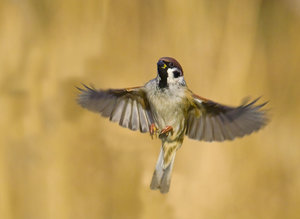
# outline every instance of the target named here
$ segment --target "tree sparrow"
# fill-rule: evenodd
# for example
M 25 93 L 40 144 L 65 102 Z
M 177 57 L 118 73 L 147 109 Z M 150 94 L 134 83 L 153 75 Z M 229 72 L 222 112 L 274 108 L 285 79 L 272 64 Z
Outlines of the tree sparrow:
M 157 161 L 150 188 L 154 190 L 159 189 L 161 193 L 167 193 L 169 190 L 173 166 L 176 153 L 181 146 L 185 135 L 195 140 L 212 141 L 217 141 L 232 140 L 237 137 L 241 137 L 249 134 L 262 128 L 267 122 L 266 110 L 261 108 L 267 103 L 256 105 L 257 99 L 249 103 L 245 103 L 237 107 L 226 106 L 194 94 L 187 86 L 183 76 L 183 70 L 181 66 L 174 58 L 168 57 L 162 57 L 157 63 L 157 77 L 147 82 L 144 86 L 122 89 L 97 90 L 92 87 L 78 88 L 81 92 L 78 97 L 78 103 L 83 107 L 92 111 L 97 112 L 124 127 L 134 130 L 138 130 L 143 133 L 150 132 L 151 137 L 158 135 L 162 142 L 160 153 Z

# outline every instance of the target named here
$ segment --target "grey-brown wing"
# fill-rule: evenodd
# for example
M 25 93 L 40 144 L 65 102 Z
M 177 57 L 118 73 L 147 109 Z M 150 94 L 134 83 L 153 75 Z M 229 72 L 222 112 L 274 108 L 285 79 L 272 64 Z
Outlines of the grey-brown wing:
M 78 102 L 82 107 L 92 111 L 100 113 L 103 117 L 109 117 L 110 121 L 117 122 L 123 127 L 128 128 L 132 130 L 139 130 L 144 133 L 149 131 L 149 127 L 153 121 L 152 115 L 149 106 L 146 96 L 142 87 L 123 89 L 95 90 L 94 88 L 83 85 L 85 89 L 78 88 L 81 92 L 78 97 Z
M 237 137 L 242 137 L 251 133 L 258 130 L 267 124 L 268 120 L 266 112 L 263 107 L 266 103 L 255 105 L 258 99 L 246 104 L 236 107 L 231 107 L 223 105 L 217 103 L 200 97 L 196 95 L 193 95 L 194 103 L 189 112 L 188 116 L 186 134 L 189 137 L 193 139 L 207 141 L 217 141 L 232 140 Z

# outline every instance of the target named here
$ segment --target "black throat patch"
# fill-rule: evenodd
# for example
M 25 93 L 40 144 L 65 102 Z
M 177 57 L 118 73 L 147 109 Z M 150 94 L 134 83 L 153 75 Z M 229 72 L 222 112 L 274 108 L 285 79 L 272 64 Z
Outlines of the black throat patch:
M 163 77 L 165 78 L 161 78 L 159 82 L 159 88 L 164 89 L 162 88 L 167 88 L 168 86 L 167 81 L 167 77 Z
M 158 72 L 160 78 L 159 83 L 159 87 L 160 89 L 167 88 L 168 88 L 167 77 L 168 79 L 168 74 L 166 70 L 163 70 L 163 73 L 160 69 Z

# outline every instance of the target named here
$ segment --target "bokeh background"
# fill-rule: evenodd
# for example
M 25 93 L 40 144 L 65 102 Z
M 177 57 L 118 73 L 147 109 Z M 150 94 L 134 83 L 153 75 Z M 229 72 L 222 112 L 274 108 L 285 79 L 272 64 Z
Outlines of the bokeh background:
M 87 0 L 83 1 L 63 0 L 0 0 L 0 212 L 0 218 L 6 219 L 89 218 L 138 218 L 145 219 L 156 218 L 173 219 L 198 218 L 300 218 L 300 85 L 300 4 L 298 0 L 223 0 L 219 1 L 203 0 Z M 177 58 L 183 66 L 187 83 L 195 93 L 222 103 L 238 105 L 245 96 L 257 97 L 263 95 L 261 102 L 269 100 L 271 123 L 258 133 L 231 142 L 217 143 L 197 142 L 186 138 L 183 146 L 177 154 L 170 192 L 166 196 L 148 189 L 160 147 L 160 140 L 152 140 L 148 135 L 124 129 L 95 114 L 82 109 L 76 103 L 77 87 L 80 83 L 93 84 L 98 88 L 119 88 L 141 85 L 156 75 L 156 61 L 163 56 L 172 56 Z

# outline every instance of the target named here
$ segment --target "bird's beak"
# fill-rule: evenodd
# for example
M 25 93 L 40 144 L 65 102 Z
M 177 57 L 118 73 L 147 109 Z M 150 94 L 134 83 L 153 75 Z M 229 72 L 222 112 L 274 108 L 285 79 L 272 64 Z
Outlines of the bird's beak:
M 166 69 L 167 67 L 167 65 L 161 60 L 159 60 L 157 64 L 158 66 L 159 67 L 163 69 Z

